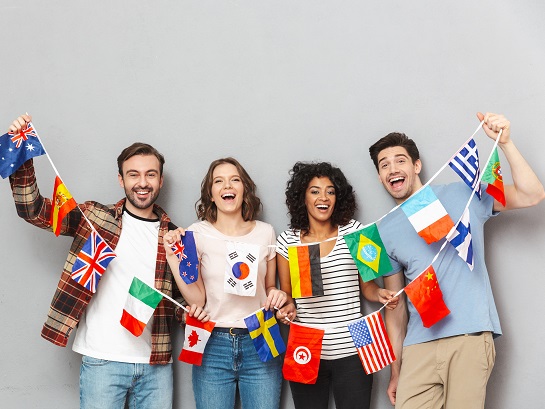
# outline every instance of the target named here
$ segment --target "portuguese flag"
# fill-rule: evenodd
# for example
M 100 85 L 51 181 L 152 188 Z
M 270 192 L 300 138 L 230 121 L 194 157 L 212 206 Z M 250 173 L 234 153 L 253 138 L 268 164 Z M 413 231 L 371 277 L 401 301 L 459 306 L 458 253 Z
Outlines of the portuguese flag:
M 499 202 L 504 206 L 506 205 L 503 180 L 501 172 L 501 168 L 498 153 L 496 148 L 493 153 L 488 163 L 482 178 L 482 181 L 488 183 L 486 190 L 486 192 L 495 198 Z

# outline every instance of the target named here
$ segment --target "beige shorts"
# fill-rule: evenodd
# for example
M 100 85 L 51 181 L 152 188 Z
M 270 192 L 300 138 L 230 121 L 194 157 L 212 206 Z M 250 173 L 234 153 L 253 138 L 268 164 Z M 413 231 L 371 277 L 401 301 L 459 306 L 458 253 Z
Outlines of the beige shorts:
M 445 338 L 434 341 L 403 347 L 401 371 L 396 396 L 396 409 L 483 409 L 486 395 L 486 386 L 495 361 L 495 350 L 493 338 L 491 332 L 484 332 L 477 334 L 469 334 Z

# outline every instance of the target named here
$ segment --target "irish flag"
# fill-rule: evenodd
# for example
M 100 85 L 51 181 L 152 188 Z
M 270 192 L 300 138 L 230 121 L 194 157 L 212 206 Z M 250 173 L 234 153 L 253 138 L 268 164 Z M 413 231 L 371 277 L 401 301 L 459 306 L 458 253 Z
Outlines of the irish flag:
M 136 277 L 134 277 L 130 287 L 125 306 L 121 318 L 120 323 L 135 336 L 140 336 L 143 332 L 149 320 L 152 316 L 155 309 L 162 299 L 162 295 Z
M 446 210 L 433 191 L 430 186 L 426 186 L 420 191 L 402 204 L 401 207 L 418 234 L 429 244 L 437 241 L 445 237 L 454 225 L 452 220 Z
M 216 322 L 209 321 L 204 323 L 188 315 L 186 319 L 185 336 L 183 348 L 178 359 L 181 361 L 191 364 L 201 366 L 203 355 L 205 348 Z

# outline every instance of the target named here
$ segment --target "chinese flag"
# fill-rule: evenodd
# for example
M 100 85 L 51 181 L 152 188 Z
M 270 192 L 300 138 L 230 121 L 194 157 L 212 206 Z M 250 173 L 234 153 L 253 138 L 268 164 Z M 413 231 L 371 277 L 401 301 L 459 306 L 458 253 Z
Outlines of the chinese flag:
M 324 330 L 299 325 L 291 322 L 287 348 L 284 360 L 283 369 L 283 375 L 286 380 L 307 384 L 315 384 L 318 376 Z
M 58 236 L 60 233 L 62 221 L 69 212 L 76 207 L 76 203 L 59 176 L 56 176 L 52 201 L 52 208 L 50 222 L 53 232 Z
M 445 304 L 443 300 L 443 296 L 433 267 L 431 265 L 405 288 L 405 292 L 420 315 L 424 326 L 428 328 L 435 324 L 450 313 L 450 311 Z

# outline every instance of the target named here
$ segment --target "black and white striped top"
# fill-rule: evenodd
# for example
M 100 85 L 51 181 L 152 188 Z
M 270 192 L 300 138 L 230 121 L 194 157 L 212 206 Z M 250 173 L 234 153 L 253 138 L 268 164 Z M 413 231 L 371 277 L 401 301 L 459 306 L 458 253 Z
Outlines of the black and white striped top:
M 357 353 L 346 324 L 361 317 L 359 274 L 343 237 L 346 234 L 351 233 L 362 228 L 361 223 L 352 219 L 347 225 L 338 227 L 338 238 L 332 251 L 320 259 L 324 291 L 324 295 L 297 299 L 297 316 L 296 321 L 320 328 L 325 328 L 322 350 L 321 359 L 330 360 L 343 358 Z M 277 253 L 288 260 L 288 246 L 301 244 L 300 231 L 288 229 L 277 237 Z

